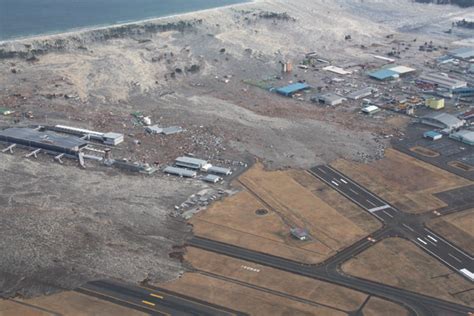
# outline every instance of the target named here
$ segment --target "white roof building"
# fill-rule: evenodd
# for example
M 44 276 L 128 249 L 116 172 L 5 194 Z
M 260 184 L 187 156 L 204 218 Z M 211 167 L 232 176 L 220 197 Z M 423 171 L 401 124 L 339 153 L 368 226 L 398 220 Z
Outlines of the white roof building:
M 434 112 L 420 118 L 420 122 L 423 124 L 439 128 L 445 130 L 445 129 L 450 130 L 456 129 L 462 127 L 466 121 L 461 120 L 454 116 L 450 114 L 444 113 Z
M 424 82 L 433 84 L 439 86 L 437 87 L 445 88 L 451 90 L 457 89 L 458 88 L 462 88 L 467 86 L 467 82 L 460 80 L 452 78 L 444 74 L 432 73 L 430 74 L 425 74 L 421 76 L 420 76 L 419 80 Z

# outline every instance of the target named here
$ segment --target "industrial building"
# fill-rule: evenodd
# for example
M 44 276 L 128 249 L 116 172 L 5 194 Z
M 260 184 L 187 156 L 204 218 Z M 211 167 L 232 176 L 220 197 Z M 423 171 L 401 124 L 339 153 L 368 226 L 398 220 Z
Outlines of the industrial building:
M 373 94 L 374 89 L 373 87 L 368 87 L 366 88 L 352 92 L 346 95 L 347 99 L 358 100 L 369 96 Z
M 419 77 L 419 81 L 435 85 L 441 88 L 446 88 L 444 89 L 452 90 L 460 88 L 463 88 L 467 86 L 467 82 L 460 80 L 452 78 L 444 74 L 430 73 L 432 74 L 425 74 Z
M 470 97 L 474 96 L 474 87 L 464 87 L 466 88 L 461 88 L 455 89 L 453 90 L 453 94 L 457 95 L 461 97 Z
M 445 104 L 445 99 L 441 98 L 442 99 L 433 98 L 429 98 L 425 100 L 425 105 L 430 108 L 436 110 L 438 110 L 444 108 Z
M 398 72 L 388 69 L 382 69 L 374 72 L 369 73 L 369 76 L 374 79 L 381 80 L 379 81 L 391 80 L 399 79 L 400 75 Z
M 368 106 L 363 108 L 362 111 L 364 113 L 368 115 L 372 115 L 380 111 L 380 108 L 374 105 L 370 105 Z
M 182 167 L 197 170 L 206 170 L 210 168 L 212 166 L 205 160 L 189 157 L 183 156 L 175 159 L 175 165 L 179 167 Z
M 232 174 L 232 170 L 227 168 L 220 167 L 214 166 L 212 166 L 207 169 L 207 171 L 208 173 L 220 175 L 230 175 Z
M 449 54 L 455 58 L 460 59 L 468 60 L 469 59 L 474 58 L 474 48 L 466 47 L 462 48 L 461 48 L 450 51 Z
M 56 125 L 54 126 L 48 126 L 44 127 L 45 129 L 68 134 L 75 135 L 79 137 L 84 137 L 88 139 L 91 139 L 103 142 L 105 144 L 114 146 L 119 144 L 123 142 L 124 138 L 123 134 L 110 132 L 106 133 L 98 132 L 85 129 L 67 126 L 61 125 Z
M 327 94 L 322 94 L 314 96 L 310 99 L 314 102 L 317 102 L 332 106 L 340 104 L 346 100 L 345 98 L 339 95 L 332 93 L 325 93 Z
M 397 73 L 401 76 L 406 75 L 410 73 L 412 73 L 416 71 L 416 69 L 410 67 L 404 66 L 399 66 L 394 66 L 387 69 L 393 71 Z
M 61 135 L 51 131 L 40 131 L 39 129 L 27 128 L 8 128 L 4 130 L 0 130 L 0 141 L 8 143 L 16 144 L 31 148 L 40 149 L 50 152 L 78 156 L 79 152 L 88 145 L 87 141 L 78 137 Z
M 170 135 L 179 133 L 183 131 L 183 128 L 179 126 L 173 126 L 162 128 L 157 125 L 152 125 L 154 126 L 149 126 L 145 127 L 145 130 L 151 134 L 157 134 Z
M 462 127 L 466 121 L 461 120 L 454 116 L 446 113 L 434 112 L 424 116 L 420 119 L 420 123 L 441 129 L 446 132 L 449 132 L 453 130 Z
M 174 167 L 170 166 L 168 166 L 162 171 L 168 174 L 176 175 L 177 176 L 190 178 L 194 178 L 197 176 L 197 172 L 196 171 L 187 169 Z
M 294 94 L 301 91 L 309 89 L 310 87 L 308 84 L 304 83 L 296 83 L 281 87 L 276 89 L 276 92 L 282 95 L 290 97 Z
M 429 139 L 433 141 L 441 139 L 443 135 L 442 134 L 435 131 L 428 131 L 423 134 L 423 136 L 424 138 Z
M 454 139 L 469 145 L 474 146 L 474 131 L 466 130 L 460 130 L 460 131 L 453 133 L 448 136 L 453 139 Z

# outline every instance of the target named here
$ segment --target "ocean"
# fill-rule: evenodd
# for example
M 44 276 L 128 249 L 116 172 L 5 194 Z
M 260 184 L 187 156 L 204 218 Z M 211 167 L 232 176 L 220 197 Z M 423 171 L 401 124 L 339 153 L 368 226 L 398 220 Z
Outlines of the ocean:
M 239 3 L 249 2 L 245 0 L 0 0 L 0 40 L 5 40 L 30 36 L 64 32 L 82 28 L 106 26 L 115 24 L 131 22 L 206 9 Z

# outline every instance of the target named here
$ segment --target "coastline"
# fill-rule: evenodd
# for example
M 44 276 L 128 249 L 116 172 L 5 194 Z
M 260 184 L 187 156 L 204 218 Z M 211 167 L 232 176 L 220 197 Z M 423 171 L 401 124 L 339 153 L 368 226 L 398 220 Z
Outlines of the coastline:
M 111 24 L 109 25 L 100 25 L 76 28 L 71 29 L 67 31 L 55 31 L 47 33 L 32 35 L 28 35 L 4 40 L 0 40 L 0 45 L 10 44 L 14 44 L 19 42 L 52 38 L 57 37 L 64 37 L 95 31 L 111 29 L 126 26 L 135 25 L 139 26 L 148 23 L 156 23 L 168 20 L 177 19 L 182 19 L 197 14 L 201 14 L 223 10 L 250 5 L 265 1 L 267 0 L 242 0 L 246 2 L 227 5 L 211 8 L 168 15 L 127 22 Z

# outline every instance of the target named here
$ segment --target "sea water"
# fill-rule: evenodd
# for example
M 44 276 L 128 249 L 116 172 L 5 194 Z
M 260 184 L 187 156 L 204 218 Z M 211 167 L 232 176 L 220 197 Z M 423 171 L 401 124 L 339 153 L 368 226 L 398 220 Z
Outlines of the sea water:
M 0 0 L 0 40 L 5 40 L 29 36 L 57 33 L 83 28 L 105 26 L 122 23 L 138 21 L 151 18 L 161 17 L 239 3 L 248 2 L 244 0 Z

